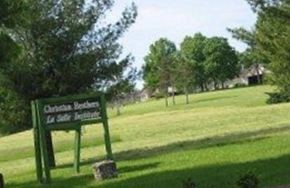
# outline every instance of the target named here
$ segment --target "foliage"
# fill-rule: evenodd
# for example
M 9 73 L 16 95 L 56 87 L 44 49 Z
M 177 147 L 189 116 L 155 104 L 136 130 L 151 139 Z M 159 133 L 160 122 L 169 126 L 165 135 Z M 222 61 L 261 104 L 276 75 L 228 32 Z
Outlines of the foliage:
M 0 5 L 0 25 L 3 25 L 8 28 L 13 28 L 20 23 L 25 21 L 25 10 L 28 6 L 27 2 L 24 0 L 10 1 L 12 0 L 1 0 Z
M 62 1 L 47 0 L 49 1 L 27 0 L 29 7 L 26 8 L 26 22 L 23 24 L 16 22 L 14 28 L 5 31 L 23 49 L 17 60 L 11 61 L 6 61 L 0 64 L 0 73 L 12 84 L 6 85 L 0 85 L 1 88 L 15 92 L 28 107 L 30 101 L 39 98 L 43 98 L 73 94 L 95 90 L 107 90 L 113 85 L 117 85 L 115 77 L 120 74 L 119 70 L 126 70 L 127 63 L 117 63 L 121 56 L 122 48 L 118 40 L 124 33 L 135 21 L 137 14 L 136 6 L 133 4 L 124 10 L 120 19 L 116 23 L 110 24 L 104 24 L 105 14 L 112 8 L 114 0 L 92 0 L 88 6 L 88 1 L 82 0 Z M 31 127 L 30 117 L 26 116 L 23 126 L 28 128 Z M 121 61 L 130 61 L 129 55 Z M 16 112 L 17 108 L 15 105 L 14 109 Z
M 208 39 L 200 33 L 198 33 L 193 36 L 194 37 L 186 36 L 181 44 L 181 53 L 187 62 L 191 61 L 192 65 L 192 69 L 194 77 L 193 82 L 194 80 L 196 86 L 197 84 L 202 90 L 203 92 L 206 88 L 207 80 L 207 76 L 205 72 L 204 62 L 206 58 L 203 52 L 203 51 L 205 47 L 205 41 Z
M 16 61 L 21 52 L 21 48 L 6 31 L 15 28 L 19 22 L 24 22 L 23 18 L 25 18 L 25 12 L 26 5 L 23 0 L 15 1 L 2 0 L 0 3 L 0 67 L 6 66 Z M 0 69 L 0 132 L 3 133 L 15 132 L 23 129 L 22 125 L 26 123 L 25 119 L 29 114 L 29 108 L 27 108 L 23 100 L 17 93 L 6 86 L 12 85 L 14 83 L 9 82 L 3 74 L 3 70 Z
M 229 44 L 227 40 L 227 39 L 219 37 L 213 37 L 208 39 L 207 40 L 203 52 L 206 58 L 205 63 L 204 61 L 205 72 L 207 76 L 207 79 L 212 81 L 214 83 L 214 87 L 217 88 L 217 86 L 220 82 L 223 88 L 224 88 L 224 84 L 228 79 L 232 79 L 239 74 L 238 60 L 236 52 Z
M 267 93 L 269 96 L 268 100 L 267 98 L 267 103 L 270 104 L 274 104 L 286 102 L 290 102 L 290 94 L 285 92 L 277 92 L 273 93 Z
M 175 76 L 174 81 L 175 79 L 175 85 L 176 89 L 177 89 L 184 92 L 186 97 L 186 104 L 189 104 L 189 98 L 188 96 L 190 91 L 194 89 L 192 88 L 196 85 L 195 81 L 196 77 L 195 78 L 195 73 L 194 64 L 195 66 L 194 60 L 188 59 L 183 55 L 181 51 L 177 51 L 175 57 L 175 69 L 173 73 Z
M 244 175 L 237 181 L 237 185 L 241 188 L 258 188 L 259 181 L 258 177 L 254 174 L 250 172 Z
M 151 46 L 149 55 L 145 59 L 145 64 L 143 68 L 143 78 L 147 86 L 148 86 L 154 89 L 158 88 L 162 88 L 163 92 L 168 92 L 163 89 L 170 86 L 175 89 L 182 91 L 186 94 L 186 102 L 188 105 L 188 93 L 193 90 L 199 88 L 203 91 L 208 90 L 208 85 L 214 82 L 215 90 L 220 84 L 223 88 L 226 81 L 235 77 L 239 71 L 238 59 L 236 51 L 231 47 L 225 38 L 216 37 L 208 38 L 197 32 L 193 37 L 186 36 L 180 46 L 180 51 L 177 51 L 175 45 L 166 39 L 161 39 Z M 167 45 L 162 45 L 162 41 L 167 41 Z M 173 97 L 173 104 L 175 104 L 174 99 L 174 94 Z M 166 49 L 170 52 L 167 53 L 165 49 Z
M 278 6 L 272 6 L 265 8 L 259 13 L 259 17 L 257 23 L 257 40 L 258 44 L 261 49 L 262 53 L 270 60 L 269 68 L 271 72 L 270 82 L 278 87 L 281 93 L 290 93 L 290 80 L 289 73 L 290 75 L 289 56 L 288 51 L 290 48 L 289 41 L 290 43 L 290 36 L 289 34 L 290 30 L 290 26 L 288 25 L 290 13 L 289 3 L 290 2 L 286 1 Z
M 252 62 L 260 62 L 269 64 L 267 67 L 271 73 L 268 80 L 271 84 L 278 86 L 279 92 L 280 94 L 277 93 L 270 95 L 269 103 L 276 102 L 281 102 L 284 98 L 287 103 L 287 97 L 290 92 L 289 88 L 290 82 L 290 67 L 288 62 L 290 57 L 288 52 L 290 48 L 290 34 L 289 36 L 290 31 L 289 22 L 290 14 L 289 1 L 279 0 L 247 0 L 257 14 L 258 18 L 256 25 L 252 32 L 248 32 L 244 30 L 237 30 L 233 31 L 234 37 L 239 38 L 247 43 L 249 41 L 253 41 L 249 47 L 247 55 L 248 59 L 252 59 Z
M 188 179 L 184 181 L 183 182 L 183 188 L 196 188 L 197 186 L 196 185 L 190 177 L 189 179 Z
M 140 74 L 132 65 L 133 57 L 129 56 L 117 64 L 116 67 L 112 70 L 117 71 L 113 73 L 113 78 L 110 84 L 111 86 L 107 91 L 107 98 L 114 106 L 117 110 L 117 114 L 119 115 L 121 114 L 120 109 L 121 106 L 124 105 L 127 95 L 135 91 L 135 81 L 139 78 Z
M 150 46 L 150 50 L 149 54 L 145 57 L 145 64 L 143 68 L 143 77 L 147 86 L 153 89 L 158 89 L 164 94 L 166 102 L 166 106 L 168 106 L 168 100 L 167 102 L 168 92 L 168 87 L 172 86 L 173 84 L 174 78 L 173 80 L 174 72 L 174 59 L 176 51 L 176 47 L 174 43 L 165 38 L 160 39 Z
M 243 28 L 236 28 L 234 29 L 228 29 L 228 31 L 232 33 L 233 38 L 234 38 L 243 42 L 247 45 L 247 49 L 243 52 L 239 54 L 239 63 L 241 67 L 250 68 L 254 68 L 258 76 L 259 74 L 260 76 L 260 65 L 263 64 L 265 65 L 269 63 L 269 61 L 261 52 L 261 50 L 257 44 L 257 42 L 256 29 L 248 30 L 247 30 Z M 262 85 L 263 80 L 259 75 L 258 78 L 258 83 Z
M 234 88 L 238 88 L 247 87 L 247 85 L 242 83 L 238 83 L 234 85 Z
M 22 125 L 28 123 L 26 122 L 25 121 L 26 117 L 30 115 L 29 106 L 26 105 L 25 101 L 19 96 L 14 92 L 10 90 L 4 88 L 0 88 L 0 132 L 6 134 L 4 133 L 8 133 L 20 131 L 25 129 Z

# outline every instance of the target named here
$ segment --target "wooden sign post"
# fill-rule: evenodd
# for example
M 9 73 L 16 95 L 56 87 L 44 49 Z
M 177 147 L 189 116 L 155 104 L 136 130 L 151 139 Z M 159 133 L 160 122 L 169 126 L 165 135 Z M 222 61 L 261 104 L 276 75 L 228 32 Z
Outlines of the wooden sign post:
M 106 109 L 106 102 L 103 94 L 94 94 L 92 95 L 81 95 L 47 99 L 42 99 L 31 102 L 34 138 L 35 156 L 37 180 L 41 183 L 49 183 L 51 180 L 51 175 L 50 173 L 51 165 L 55 161 L 49 161 L 54 159 L 49 152 L 46 137 L 52 131 L 62 131 L 75 130 L 75 146 L 74 167 L 77 173 L 80 171 L 80 159 L 81 137 L 81 130 L 82 126 L 98 123 L 103 123 L 105 146 L 107 154 L 107 159 L 113 160 L 110 138 L 108 121 Z
M 2 174 L 0 172 L 0 188 L 4 188 L 4 178 Z

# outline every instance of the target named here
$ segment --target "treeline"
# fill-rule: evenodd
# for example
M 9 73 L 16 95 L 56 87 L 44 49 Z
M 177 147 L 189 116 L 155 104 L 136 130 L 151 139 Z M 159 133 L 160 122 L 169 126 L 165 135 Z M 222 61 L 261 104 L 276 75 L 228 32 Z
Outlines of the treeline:
M 186 94 L 186 103 L 189 103 L 188 94 L 193 91 L 199 90 L 203 92 L 209 90 L 211 86 L 215 89 L 221 88 L 225 88 L 225 82 L 237 76 L 240 70 L 238 54 L 233 47 L 230 46 L 226 38 L 220 37 L 214 37 L 208 38 L 200 33 L 198 33 L 193 36 L 186 36 L 178 49 L 173 42 L 165 38 L 160 39 L 150 46 L 150 50 L 148 54 L 145 58 L 145 64 L 143 67 L 143 77 L 146 87 L 153 91 L 157 90 L 164 95 L 167 107 L 168 103 L 169 87 L 173 90 L 173 94 L 175 89 L 182 91 Z M 173 96 L 173 103 L 175 103 L 174 96 Z
M 106 15 L 114 4 L 114 0 L 98 0 L 90 2 L 89 7 L 86 1 L 73 0 L 67 1 L 59 1 L 49 0 L 45 1 L 35 0 L 0 0 L 0 133 L 11 133 L 31 128 L 30 101 L 36 99 L 63 96 L 73 94 L 93 92 L 97 90 L 106 91 L 109 98 L 113 100 L 121 95 L 134 89 L 134 81 L 138 75 L 136 70 L 132 65 L 134 60 L 131 55 L 122 55 L 122 46 L 117 42 L 134 22 L 137 15 L 137 7 L 133 4 L 126 8 L 115 23 L 105 24 L 104 20 Z

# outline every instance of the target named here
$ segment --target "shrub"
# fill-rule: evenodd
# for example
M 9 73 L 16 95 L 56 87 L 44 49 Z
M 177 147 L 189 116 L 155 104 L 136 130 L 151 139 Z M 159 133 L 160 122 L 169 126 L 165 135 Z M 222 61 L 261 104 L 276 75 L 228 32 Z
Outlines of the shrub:
M 191 178 L 186 179 L 188 180 L 183 181 L 183 188 L 196 188 L 197 186 L 196 185 Z
M 232 87 L 234 88 L 238 88 L 247 87 L 247 85 L 242 83 L 237 83 Z
M 6 89 L 0 88 L 0 133 L 4 134 L 8 134 L 17 132 L 20 130 L 24 130 L 31 126 L 30 105 L 31 104 L 26 104 L 22 98 L 18 96 L 15 92 Z
M 258 188 L 259 181 L 258 177 L 254 174 L 250 172 L 251 173 L 248 173 L 244 175 L 237 181 L 237 185 L 241 188 Z
M 279 92 L 275 93 L 265 93 L 270 96 L 269 97 L 267 100 L 267 104 L 275 104 L 279 103 L 290 102 L 290 93 L 282 92 L 277 93 Z

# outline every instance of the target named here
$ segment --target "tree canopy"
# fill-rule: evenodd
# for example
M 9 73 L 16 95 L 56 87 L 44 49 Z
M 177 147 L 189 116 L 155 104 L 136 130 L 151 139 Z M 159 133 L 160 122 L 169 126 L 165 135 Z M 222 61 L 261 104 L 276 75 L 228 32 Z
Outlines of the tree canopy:
M 150 46 L 150 50 L 148 54 L 145 58 L 145 64 L 143 67 L 143 78 L 146 85 L 155 91 L 158 89 L 163 91 L 167 102 L 168 87 L 172 87 L 173 104 L 175 103 L 174 96 L 176 89 L 185 93 L 186 95 L 186 103 L 189 103 L 188 96 L 189 91 L 197 90 L 199 89 L 202 91 L 209 89 L 209 84 L 214 85 L 215 89 L 225 86 L 225 82 L 233 78 L 238 75 L 239 71 L 237 52 L 229 45 L 227 39 L 220 37 L 207 38 L 200 33 L 198 33 L 193 36 L 186 36 L 180 46 L 180 50 L 177 49 L 174 43 L 163 37 Z
M 290 29 L 289 25 L 290 15 L 290 7 L 289 9 L 290 2 L 286 0 L 247 0 L 257 14 L 258 19 L 256 25 L 251 33 L 243 29 L 238 29 L 232 30 L 234 35 L 233 36 L 249 44 L 249 48 L 246 52 L 244 57 L 247 56 L 247 59 L 253 62 L 253 64 L 262 63 L 266 63 L 268 64 L 267 68 L 269 69 L 271 73 L 268 77 L 268 81 L 274 85 L 278 86 L 279 92 L 280 94 L 275 95 L 276 97 L 282 94 L 279 98 L 283 101 L 290 101 L 290 67 L 288 62 L 290 57 L 288 52 L 290 48 L 289 44 L 290 40 Z M 250 36 L 251 43 L 248 43 L 249 40 L 244 36 Z
M 230 79 L 232 79 L 236 76 L 238 75 L 239 71 L 238 63 L 238 59 L 236 51 L 230 46 L 226 38 L 217 37 L 213 37 L 208 39 L 207 40 L 204 49 L 204 54 L 206 58 L 206 59 L 204 63 L 205 71 L 206 74 L 208 79 L 213 82 L 215 88 L 217 88 L 219 83 L 220 84 L 221 84 L 224 89 L 225 85 L 225 82 Z
M 145 62 L 145 64 L 143 68 L 143 77 L 147 86 L 154 90 L 158 89 L 165 94 L 166 102 L 166 106 L 168 106 L 167 95 L 168 97 L 168 87 L 173 85 L 172 84 L 172 80 L 174 67 L 174 56 L 176 52 L 176 47 L 174 43 L 165 38 L 160 39 L 150 46 L 150 50 L 148 55 L 144 58 Z
M 114 78 L 131 65 L 132 59 L 130 56 L 122 56 L 122 47 L 117 41 L 135 21 L 137 14 L 137 7 L 133 4 L 125 9 L 117 22 L 113 23 L 106 23 L 105 19 L 106 15 L 114 4 L 114 0 L 95 0 L 89 1 L 81 0 L 61 1 L 49 0 L 45 1 L 35 0 L 27 0 L 24 2 L 30 5 L 25 7 L 25 19 L 24 23 L 17 19 L 15 19 L 17 14 L 10 10 L 11 7 L 18 9 L 18 3 L 10 5 L 10 1 L 3 1 L 4 5 L 8 4 L 8 11 L 0 12 L 14 19 L 8 25 L 14 26 L 5 30 L 5 34 L 11 39 L 20 47 L 21 51 L 17 59 L 11 61 L 5 60 L 0 65 L 0 72 L 5 82 L 0 83 L 0 88 L 12 91 L 20 98 L 24 106 L 29 106 L 30 101 L 38 98 L 42 98 L 87 92 L 95 90 L 109 90 L 110 87 L 117 84 L 121 80 Z M 26 119 L 20 123 L 22 129 L 30 127 L 29 107 L 25 109 Z M 15 105 L 11 107 L 15 111 L 18 107 Z M 10 107 L 3 104 L 3 109 Z M 2 95 L 2 99 L 8 96 Z

